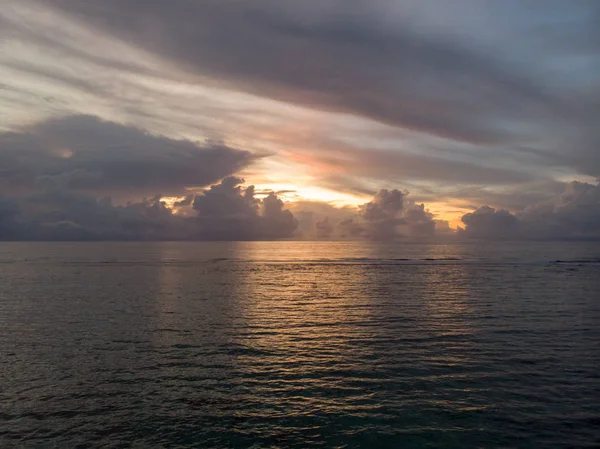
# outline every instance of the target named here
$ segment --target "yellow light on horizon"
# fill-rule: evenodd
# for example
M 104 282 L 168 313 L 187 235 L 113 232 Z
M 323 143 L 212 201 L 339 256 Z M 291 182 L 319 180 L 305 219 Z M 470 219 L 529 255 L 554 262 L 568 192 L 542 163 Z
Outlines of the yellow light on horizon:
M 255 187 L 258 192 L 274 191 L 285 202 L 315 201 L 327 203 L 338 206 L 357 206 L 366 202 L 368 198 L 349 194 L 319 187 L 305 186 L 299 186 L 295 184 L 275 183 L 277 184 L 257 184 Z M 263 193 L 256 196 L 263 196 Z

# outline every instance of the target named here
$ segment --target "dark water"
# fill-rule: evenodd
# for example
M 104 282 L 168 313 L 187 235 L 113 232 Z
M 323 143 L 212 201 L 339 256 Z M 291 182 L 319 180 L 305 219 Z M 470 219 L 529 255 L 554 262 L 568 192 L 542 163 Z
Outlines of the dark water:
M 356 243 L 279 243 L 141 244 L 0 244 L 0 447 L 402 447 L 528 447 L 600 447 L 600 247 L 582 244 L 522 245 L 381 246 Z

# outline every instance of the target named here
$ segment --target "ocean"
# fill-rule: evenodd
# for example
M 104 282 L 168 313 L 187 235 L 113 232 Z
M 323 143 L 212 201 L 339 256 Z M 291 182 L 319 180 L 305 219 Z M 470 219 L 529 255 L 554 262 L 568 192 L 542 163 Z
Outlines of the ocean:
M 157 448 L 162 447 L 301 448 L 537 448 L 600 447 L 600 243 L 506 243 L 434 245 L 288 241 L 280 242 L 162 243 L 0 243 L 0 448 L 47 447 Z

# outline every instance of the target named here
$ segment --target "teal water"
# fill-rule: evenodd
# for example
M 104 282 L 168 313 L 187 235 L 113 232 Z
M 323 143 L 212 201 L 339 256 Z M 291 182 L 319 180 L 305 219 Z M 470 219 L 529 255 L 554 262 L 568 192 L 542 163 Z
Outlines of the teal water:
M 596 244 L 378 245 L 366 243 L 255 242 L 249 243 L 0 243 L 0 447 L 301 447 L 480 448 L 511 447 L 535 448 L 600 447 L 600 246 Z

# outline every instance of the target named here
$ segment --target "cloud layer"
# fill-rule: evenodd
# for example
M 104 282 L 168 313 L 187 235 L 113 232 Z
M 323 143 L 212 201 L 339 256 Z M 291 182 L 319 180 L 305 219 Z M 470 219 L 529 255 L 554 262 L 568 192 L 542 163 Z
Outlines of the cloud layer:
M 227 2 L 175 0 L 168 2 L 143 0 L 90 2 L 54 0 L 51 5 L 131 44 L 165 58 L 190 73 L 217 81 L 219 85 L 321 110 L 353 114 L 397 127 L 466 143 L 490 146 L 543 146 L 548 158 L 555 158 L 589 175 L 600 176 L 596 149 L 599 142 L 596 129 L 598 100 L 597 87 L 587 81 L 600 58 L 600 40 L 596 26 L 600 11 L 596 2 L 583 0 L 570 3 L 466 1 L 451 6 L 446 3 L 378 0 L 366 3 L 310 0 L 302 3 L 268 0 Z M 570 64 L 579 76 L 568 79 L 558 63 L 568 64 L 578 57 L 581 65 Z M 560 145 L 571 143 L 575 158 L 562 158 Z M 459 12 L 463 9 L 470 11 L 470 22 Z M 486 25 L 493 16 L 493 25 Z
M 31 191 L 40 187 L 63 188 L 99 193 L 115 193 L 122 196 L 181 195 L 187 187 L 200 187 L 208 185 L 240 170 L 256 160 L 256 156 L 248 152 L 230 148 L 222 144 L 200 144 L 184 140 L 176 140 L 152 134 L 136 128 L 101 120 L 96 117 L 79 115 L 51 119 L 25 128 L 19 131 L 0 133 L 0 192 Z

